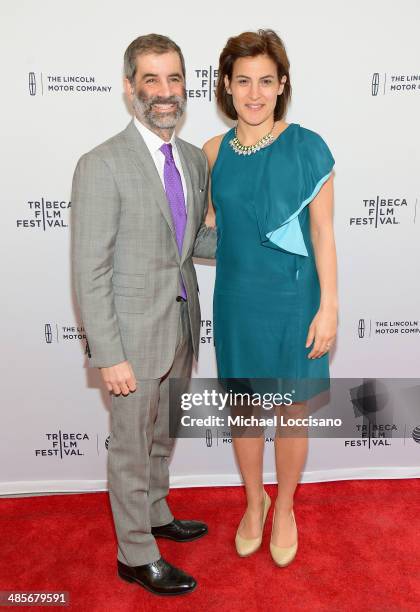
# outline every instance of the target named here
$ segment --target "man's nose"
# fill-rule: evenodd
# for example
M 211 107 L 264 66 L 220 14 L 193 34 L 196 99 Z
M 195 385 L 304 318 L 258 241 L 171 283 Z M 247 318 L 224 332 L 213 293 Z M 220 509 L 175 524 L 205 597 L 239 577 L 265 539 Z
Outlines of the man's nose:
M 162 80 L 160 83 L 159 92 L 158 92 L 161 97 L 168 97 L 172 94 L 170 84 L 167 80 Z

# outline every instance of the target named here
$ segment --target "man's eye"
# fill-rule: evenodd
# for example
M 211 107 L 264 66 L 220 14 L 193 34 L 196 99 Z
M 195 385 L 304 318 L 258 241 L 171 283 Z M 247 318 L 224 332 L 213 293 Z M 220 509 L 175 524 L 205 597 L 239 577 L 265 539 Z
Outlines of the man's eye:
M 151 83 L 155 83 L 156 81 L 156 79 L 152 78 L 150 78 L 146 80 L 147 85 L 148 84 Z
M 173 82 L 179 83 L 181 79 L 178 77 L 172 77 L 171 80 Z

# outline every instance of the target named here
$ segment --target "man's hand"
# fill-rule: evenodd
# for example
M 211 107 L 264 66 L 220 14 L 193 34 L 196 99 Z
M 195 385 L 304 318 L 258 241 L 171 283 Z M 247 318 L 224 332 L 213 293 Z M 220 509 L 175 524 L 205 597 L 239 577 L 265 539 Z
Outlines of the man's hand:
M 116 395 L 120 395 L 121 393 L 125 396 L 132 392 L 136 391 L 136 380 L 131 365 L 128 361 L 125 361 L 110 367 L 100 368 L 102 376 L 108 390 Z

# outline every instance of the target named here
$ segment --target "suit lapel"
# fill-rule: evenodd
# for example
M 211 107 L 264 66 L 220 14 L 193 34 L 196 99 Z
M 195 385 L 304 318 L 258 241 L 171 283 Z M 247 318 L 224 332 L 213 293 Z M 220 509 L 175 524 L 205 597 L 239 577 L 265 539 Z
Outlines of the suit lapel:
M 187 221 L 183 243 L 181 258 L 181 262 L 183 262 L 185 258 L 192 241 L 195 237 L 194 232 L 196 225 L 196 221 L 197 211 L 195 206 L 194 189 L 193 182 L 195 177 L 191 176 L 193 172 L 193 168 L 191 162 L 188 166 L 187 159 L 188 154 L 179 138 L 177 138 L 176 143 L 180 159 L 187 189 Z
M 165 220 L 170 228 L 178 257 L 182 262 L 185 258 L 192 241 L 195 237 L 195 232 L 198 222 L 199 208 L 195 206 L 194 189 L 194 185 L 198 180 L 194 173 L 194 169 L 191 162 L 188 166 L 188 151 L 180 139 L 175 139 L 181 162 L 187 190 L 187 220 L 181 256 L 179 254 L 172 217 L 167 198 L 166 193 L 153 159 L 148 148 L 132 120 L 125 130 L 125 135 L 128 148 L 133 152 L 135 162 L 152 186 L 155 199 Z
M 159 207 L 161 212 L 169 227 L 176 247 L 176 251 L 179 257 L 177 242 L 171 214 L 165 190 L 153 159 L 148 148 L 133 121 L 126 128 L 125 134 L 128 147 L 134 154 L 135 163 L 139 166 L 142 172 L 153 187 L 152 189 L 156 202 Z

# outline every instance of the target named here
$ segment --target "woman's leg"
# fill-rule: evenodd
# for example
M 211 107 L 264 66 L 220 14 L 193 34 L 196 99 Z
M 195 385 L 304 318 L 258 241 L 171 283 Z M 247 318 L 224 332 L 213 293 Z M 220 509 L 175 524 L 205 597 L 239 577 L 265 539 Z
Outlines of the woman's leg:
M 281 431 L 279 427 L 275 440 L 275 448 L 276 468 L 278 484 L 278 493 L 275 505 L 275 512 L 272 536 L 272 541 L 276 546 L 285 547 L 291 546 L 296 540 L 297 535 L 291 512 L 293 508 L 293 500 L 296 487 L 299 480 L 306 460 L 308 448 L 307 428 L 289 425 Z M 290 407 L 282 406 L 279 411 L 286 423 L 289 418 L 300 418 L 306 416 L 306 404 L 294 404 Z
M 247 508 L 241 522 L 238 530 L 240 535 L 244 538 L 249 539 L 256 538 L 261 535 L 261 524 L 263 513 L 264 502 L 263 483 L 263 460 L 264 438 L 263 434 L 258 437 L 237 437 L 233 436 L 233 444 L 238 465 L 244 482 L 247 502 Z

